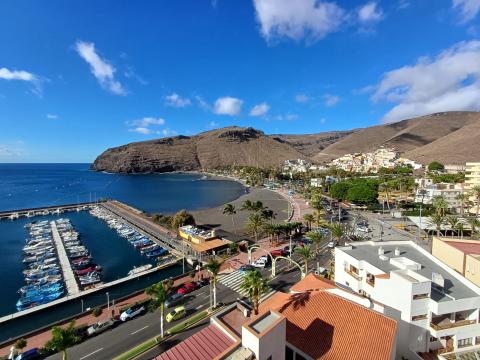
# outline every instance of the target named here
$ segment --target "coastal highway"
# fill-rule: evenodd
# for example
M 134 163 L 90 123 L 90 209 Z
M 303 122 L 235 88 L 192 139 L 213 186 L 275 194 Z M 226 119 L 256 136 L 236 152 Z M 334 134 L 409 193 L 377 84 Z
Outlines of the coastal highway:
M 160 323 L 159 312 L 155 311 L 141 316 L 125 323 L 121 323 L 115 328 L 88 340 L 69 349 L 69 358 L 81 360 L 102 360 L 112 359 L 142 342 L 160 334 Z M 287 291 L 294 284 L 300 280 L 300 273 L 297 267 L 287 270 L 287 263 L 281 263 L 277 268 L 277 277 L 271 281 L 270 285 L 274 290 Z M 187 315 L 191 316 L 194 312 L 206 310 L 210 304 L 209 286 L 205 286 L 191 293 L 191 300 L 186 303 Z M 155 356 L 173 346 L 208 324 L 208 318 L 191 330 L 180 334 L 163 345 L 148 352 L 148 356 Z M 237 292 L 217 282 L 217 300 L 226 304 L 234 303 L 240 296 Z M 330 259 L 330 251 L 324 246 L 321 254 L 309 262 L 309 270 L 313 270 L 316 266 L 318 261 L 320 265 L 325 267 Z M 47 359 L 61 360 L 61 354 L 54 354 Z M 261 270 L 265 277 L 271 274 L 271 268 Z M 165 322 L 165 330 L 178 322 L 169 323 Z M 293 255 L 298 261 L 297 255 Z M 167 314 L 169 309 L 165 309 Z

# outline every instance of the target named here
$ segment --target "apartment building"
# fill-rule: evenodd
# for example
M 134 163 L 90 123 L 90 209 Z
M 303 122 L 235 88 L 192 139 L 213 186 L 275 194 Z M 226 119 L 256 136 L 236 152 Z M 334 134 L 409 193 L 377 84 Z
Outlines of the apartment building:
M 446 238 L 433 237 L 432 244 L 432 255 L 433 255 L 451 268 L 458 272 L 476 285 L 480 287 L 480 242 L 476 240 Z
M 448 205 L 448 208 L 457 212 L 461 212 L 461 208 L 462 204 L 460 200 L 459 201 L 457 196 L 465 192 L 465 188 L 464 184 L 460 183 L 455 184 L 447 183 L 439 183 L 435 184 L 425 181 L 428 179 L 419 179 L 421 180 L 425 180 L 424 182 L 420 181 L 415 183 L 419 186 L 415 195 L 415 202 L 426 204 L 432 204 L 434 198 L 440 196 L 444 197 Z M 425 184 L 422 187 L 421 184 Z
M 476 186 L 480 186 L 480 162 L 467 162 L 465 168 L 465 181 L 466 189 L 469 190 L 473 189 Z
M 431 254 L 414 243 L 405 241 L 377 242 L 369 241 L 355 243 L 335 249 L 335 282 L 386 306 L 386 315 L 398 320 L 397 356 L 414 359 L 423 353 L 449 353 L 471 349 L 476 345 L 480 345 L 480 325 L 479 321 L 480 289 L 461 275 L 437 259 Z

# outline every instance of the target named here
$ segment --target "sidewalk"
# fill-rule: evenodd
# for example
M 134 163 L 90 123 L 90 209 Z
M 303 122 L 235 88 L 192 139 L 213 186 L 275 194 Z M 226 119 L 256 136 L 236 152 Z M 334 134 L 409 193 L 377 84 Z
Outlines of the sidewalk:
M 286 189 L 280 188 L 282 189 L 277 189 L 273 190 L 284 197 L 290 202 L 293 207 L 293 215 L 290 221 L 299 222 L 303 222 L 303 216 L 307 214 L 313 213 L 313 209 L 309 206 L 308 202 L 296 193 L 292 195 L 289 195 Z
M 102 307 L 103 311 L 101 315 L 97 318 L 90 314 L 86 314 L 75 319 L 76 326 L 83 325 L 91 325 L 99 321 L 108 319 L 111 315 L 112 317 L 120 315 L 120 309 L 136 302 L 144 300 L 149 297 L 145 293 L 141 293 L 132 297 L 115 304 L 114 307 L 110 306 L 110 315 L 108 312 L 106 306 Z M 46 342 L 52 338 L 51 329 L 49 329 L 25 338 L 27 341 L 27 347 L 22 351 L 26 351 L 35 347 L 39 348 L 43 347 Z M 184 276 L 174 281 L 174 286 L 176 287 L 186 282 L 197 280 L 202 276 L 207 279 L 210 276 L 206 270 L 202 270 L 193 278 L 189 275 Z M 7 356 L 10 352 L 10 348 L 15 341 L 12 341 L 0 348 L 0 356 Z M 66 321 L 57 325 L 63 327 L 68 325 L 71 321 Z

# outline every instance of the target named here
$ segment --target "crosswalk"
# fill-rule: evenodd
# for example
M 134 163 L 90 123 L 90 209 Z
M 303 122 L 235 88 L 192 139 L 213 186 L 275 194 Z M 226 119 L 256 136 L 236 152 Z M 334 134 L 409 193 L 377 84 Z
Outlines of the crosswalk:
M 229 274 L 219 275 L 218 282 L 227 287 L 228 287 L 242 296 L 247 296 L 247 292 L 245 290 L 241 289 L 241 285 L 246 274 L 247 273 L 237 270 Z M 260 302 L 271 296 L 276 290 L 271 290 L 265 294 L 261 297 Z

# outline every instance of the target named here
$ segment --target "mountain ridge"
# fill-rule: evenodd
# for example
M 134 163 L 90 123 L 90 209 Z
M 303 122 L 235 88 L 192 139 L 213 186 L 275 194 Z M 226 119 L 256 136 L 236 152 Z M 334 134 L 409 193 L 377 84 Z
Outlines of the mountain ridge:
M 94 170 L 125 173 L 141 173 L 202 170 L 235 165 L 264 166 L 276 166 L 289 159 L 303 159 L 316 163 L 324 163 L 348 153 L 373 151 L 382 146 L 391 147 L 401 152 L 403 156 L 424 164 L 436 160 L 449 164 L 462 164 L 467 161 L 478 160 L 476 154 L 480 154 L 480 112 L 443 112 L 404 120 L 399 122 L 343 131 L 331 131 L 314 134 L 295 135 L 291 134 L 274 134 L 268 135 L 258 129 L 232 126 L 203 132 L 193 136 L 178 136 L 131 143 L 108 149 L 98 156 L 92 166 Z

